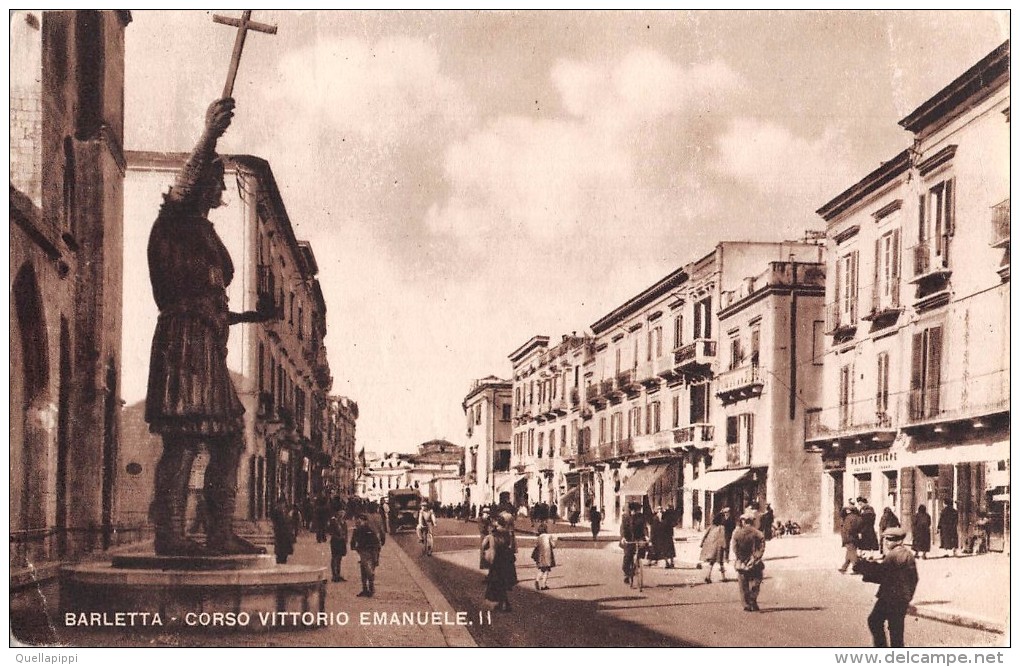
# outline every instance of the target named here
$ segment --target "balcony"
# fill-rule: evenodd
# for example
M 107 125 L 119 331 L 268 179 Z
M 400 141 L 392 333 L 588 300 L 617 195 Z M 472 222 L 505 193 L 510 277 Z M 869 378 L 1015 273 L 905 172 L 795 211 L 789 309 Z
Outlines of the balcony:
M 924 388 L 910 390 L 907 396 L 907 422 L 903 427 L 904 431 L 912 434 L 930 427 L 935 434 L 963 428 L 979 429 L 998 423 L 1009 424 L 1009 378 L 1006 369 L 982 376 L 941 382 Z
M 992 207 L 992 236 L 990 244 L 993 248 L 1009 248 L 1010 242 L 1010 200 L 1007 199 Z
M 659 374 L 668 368 L 671 373 L 673 367 L 672 360 L 669 356 L 664 355 L 642 363 L 637 370 L 637 378 L 641 385 L 643 385 L 647 391 L 652 392 L 657 390 L 661 384 L 664 378 Z
M 639 393 L 641 389 L 641 385 L 637 380 L 637 371 L 632 369 L 618 373 L 615 378 L 617 392 L 623 392 L 629 395 L 633 395 Z
M 833 409 L 821 410 L 806 413 L 805 430 L 805 444 L 814 447 L 825 445 L 842 446 L 852 450 L 853 445 L 869 445 L 873 443 L 887 444 L 892 442 L 898 430 L 895 424 L 894 416 L 888 412 L 876 410 L 874 399 L 855 405 L 841 406 Z
M 875 286 L 872 292 L 871 307 L 868 313 L 862 316 L 861 320 L 870 321 L 877 325 L 886 325 L 895 322 L 902 310 L 900 302 L 899 285 L 895 283 L 889 285 L 887 294 L 882 293 L 885 286 L 881 285 Z
M 919 310 L 926 310 L 945 305 L 951 297 L 949 280 L 952 272 L 949 266 L 949 237 L 942 237 L 940 247 L 932 241 L 924 242 L 910 249 L 910 255 L 913 259 L 913 273 L 909 283 L 917 285 L 914 307 Z
M 848 302 L 842 299 L 838 302 L 826 304 L 826 320 L 825 333 L 832 336 L 837 340 L 852 338 L 857 328 L 857 300 L 853 299 Z
M 674 352 L 674 366 L 676 370 L 685 375 L 703 375 L 709 372 L 717 353 L 717 344 L 715 340 L 702 338 L 677 348 Z
M 674 445 L 679 445 L 686 448 L 703 449 L 711 449 L 714 444 L 714 426 L 706 423 L 699 423 L 677 428 L 673 430 L 673 439 Z
M 600 385 L 593 383 L 586 388 L 586 402 L 598 409 L 605 407 L 607 400 L 602 394 Z
M 715 382 L 716 386 L 716 395 L 726 404 L 749 398 L 755 397 L 761 394 L 764 386 L 764 373 L 757 365 L 748 365 L 733 369 L 718 375 Z
M 1007 199 L 993 207 L 992 220 L 992 237 L 990 245 L 994 248 L 1004 249 L 1004 255 L 997 270 L 1003 283 L 1009 281 L 1010 273 L 1010 200 Z
M 614 379 L 611 378 L 600 381 L 600 394 L 605 400 L 610 398 L 616 393 L 615 383 Z
M 569 408 L 567 402 L 564 398 L 556 398 L 551 401 L 550 407 L 550 411 L 553 418 L 567 414 Z
M 579 388 L 575 387 L 570 390 L 570 408 L 578 408 L 580 405 L 580 392 Z

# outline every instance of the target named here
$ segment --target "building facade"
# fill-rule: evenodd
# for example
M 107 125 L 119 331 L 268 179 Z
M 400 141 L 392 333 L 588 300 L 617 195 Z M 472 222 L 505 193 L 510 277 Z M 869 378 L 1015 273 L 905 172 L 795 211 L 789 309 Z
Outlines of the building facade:
M 356 424 L 359 414 L 358 404 L 349 398 L 340 396 L 332 396 L 327 398 L 327 439 L 332 460 L 329 485 L 331 491 L 345 497 L 355 495 L 356 461 Z
M 991 519 L 992 548 L 1003 548 L 1008 534 L 1009 442 L 1009 42 L 1005 43 L 899 122 L 911 135 L 912 145 L 818 210 L 827 223 L 827 343 L 823 399 L 809 426 L 806 442 L 821 453 L 824 467 L 820 512 L 834 521 L 847 498 L 864 496 L 877 508 L 892 507 L 906 527 L 921 504 L 933 515 L 933 526 L 948 501 L 958 506 L 960 537 L 965 541 L 982 515 Z
M 418 452 L 408 457 L 411 468 L 408 475 L 409 486 L 419 490 L 424 499 L 442 505 L 460 505 L 464 498 L 463 472 L 464 448 L 445 440 L 432 440 L 418 445 Z
M 466 444 L 464 448 L 463 501 L 470 505 L 480 506 L 498 502 L 497 485 L 503 485 L 510 476 L 512 421 L 512 383 L 494 376 L 489 376 L 472 382 L 470 389 L 461 404 L 466 418 Z
M 816 242 L 755 243 L 725 242 L 703 257 L 677 269 L 591 325 L 591 336 L 566 335 L 552 348 L 546 336 L 536 336 L 510 355 L 513 371 L 514 423 L 512 457 L 514 502 L 519 503 L 554 502 L 561 510 L 598 508 L 609 526 L 618 525 L 628 501 L 675 511 L 682 527 L 694 526 L 695 506 L 706 515 L 725 505 L 775 501 L 809 524 L 815 511 L 800 497 L 792 501 L 793 486 L 780 486 L 768 471 L 802 474 L 818 463 L 802 453 L 804 405 L 820 378 L 817 369 L 799 370 L 812 349 L 807 343 L 797 354 L 794 392 L 776 392 L 770 378 L 767 392 L 748 403 L 737 390 L 720 390 L 715 378 L 723 369 L 721 345 L 742 330 L 749 350 L 756 331 L 762 351 L 756 373 L 788 371 L 776 351 L 788 347 L 792 335 L 810 339 L 821 299 L 822 247 Z M 752 456 L 753 434 L 769 429 L 781 406 L 788 420 L 775 438 L 762 434 Z M 733 416 L 744 432 L 730 443 L 728 430 Z M 729 330 L 721 332 L 720 307 L 725 295 Z M 743 356 L 726 382 L 738 383 L 745 361 Z M 788 304 L 803 301 L 800 311 Z M 755 427 L 752 414 L 762 415 Z M 746 415 L 729 414 L 741 408 Z
M 224 157 L 227 179 L 237 183 L 223 194 L 228 206 L 212 210 L 209 216 L 234 261 L 236 277 L 227 289 L 232 311 L 254 310 L 261 294 L 272 295 L 279 319 L 261 324 L 237 324 L 231 329 L 228 347 L 228 366 L 245 411 L 245 452 L 239 477 L 237 520 L 265 521 L 275 500 L 281 496 L 294 503 L 325 490 L 331 473 L 332 446 L 325 437 L 329 430 L 328 395 L 332 382 L 324 344 L 326 306 L 316 275 L 318 269 L 311 245 L 296 238 L 269 163 L 257 157 L 236 155 Z M 136 370 L 126 388 L 136 399 L 144 399 L 149 347 L 158 312 L 150 295 L 145 251 L 148 235 L 160 201 L 186 157 L 181 154 L 128 152 L 125 216 L 131 223 L 125 235 L 125 316 L 133 326 L 124 332 L 123 345 Z M 148 438 L 123 442 L 120 467 L 131 476 L 120 492 L 126 509 L 136 524 L 146 523 L 155 464 L 161 450 Z M 201 454 L 195 464 L 192 480 L 193 512 L 200 494 L 206 454 Z
M 10 14 L 11 97 L 10 102 L 10 374 L 10 556 L 11 604 L 20 619 L 44 621 L 59 567 L 138 536 L 118 531 L 117 481 L 121 399 L 122 255 L 124 156 L 123 139 L 124 36 L 131 17 L 127 11 L 17 11 Z M 20 639 L 23 627 L 11 626 Z

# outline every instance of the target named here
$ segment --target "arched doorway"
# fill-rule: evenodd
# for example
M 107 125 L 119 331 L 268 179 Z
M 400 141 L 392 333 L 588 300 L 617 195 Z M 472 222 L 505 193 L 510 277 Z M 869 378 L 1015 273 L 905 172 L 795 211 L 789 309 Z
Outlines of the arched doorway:
M 49 393 L 49 366 L 48 339 L 42 303 L 34 268 L 27 263 L 19 271 L 13 284 L 11 304 L 12 309 L 11 366 L 10 370 L 11 454 L 10 476 L 11 492 L 11 531 L 22 533 L 18 540 L 24 547 L 19 555 L 26 558 L 32 557 L 28 545 L 34 542 L 31 532 L 45 528 L 46 464 L 50 432 L 55 428 L 54 409 Z

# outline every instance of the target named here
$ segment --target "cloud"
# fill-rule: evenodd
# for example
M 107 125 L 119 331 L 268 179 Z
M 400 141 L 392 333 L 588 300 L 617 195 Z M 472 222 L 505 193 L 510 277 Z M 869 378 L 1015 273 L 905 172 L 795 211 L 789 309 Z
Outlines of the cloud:
M 815 138 L 801 137 L 782 125 L 750 118 L 736 118 L 718 141 L 718 155 L 715 167 L 719 172 L 733 177 L 754 188 L 761 194 L 796 198 L 811 210 L 822 204 L 826 198 L 853 182 L 850 167 L 853 163 L 847 138 L 831 127 Z
M 442 72 L 438 53 L 422 41 L 401 37 L 390 37 L 371 43 L 358 39 L 320 39 L 310 46 L 287 55 L 279 65 L 284 83 L 282 96 L 312 107 L 313 116 L 327 125 L 319 131 L 353 132 L 375 143 L 401 142 L 414 137 L 426 129 L 461 127 L 471 124 L 475 111 L 462 86 Z

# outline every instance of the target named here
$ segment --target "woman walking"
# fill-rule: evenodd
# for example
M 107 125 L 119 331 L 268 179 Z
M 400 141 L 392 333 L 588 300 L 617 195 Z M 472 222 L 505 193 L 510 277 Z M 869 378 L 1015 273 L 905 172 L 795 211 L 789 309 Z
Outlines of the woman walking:
M 598 533 L 600 532 L 602 516 L 598 509 L 594 506 L 592 506 L 589 513 L 590 517 L 590 522 L 592 537 L 593 541 L 597 539 Z
M 914 517 L 912 523 L 912 546 L 915 556 L 920 554 L 921 558 L 926 559 L 927 555 L 931 548 L 931 517 L 928 513 L 924 504 L 918 506 L 918 510 Z
M 879 521 L 879 534 L 884 535 L 886 530 L 889 528 L 893 528 L 900 527 L 900 522 L 891 508 L 887 507 L 883 509 L 883 513 Z M 880 552 L 884 554 L 885 543 L 884 545 L 884 539 L 880 544 Z
M 654 561 L 665 560 L 665 568 L 674 569 L 674 560 L 676 555 L 673 531 L 674 525 L 671 514 L 664 511 L 662 507 L 658 506 L 652 518 L 651 537 L 653 556 Z
M 508 591 L 518 582 L 515 564 L 514 539 L 510 528 L 513 522 L 513 516 L 501 515 L 487 539 L 488 543 L 485 553 L 486 560 L 490 563 L 489 572 L 485 594 L 485 600 L 500 610 L 510 612 L 511 608 L 508 597 Z
M 701 546 L 700 560 L 707 562 L 709 566 L 705 579 L 705 583 L 711 583 L 711 575 L 714 564 L 718 562 L 720 572 L 722 576 L 722 580 L 726 581 L 725 567 L 726 545 L 724 518 L 721 513 L 714 516 L 712 524 L 704 535 Z
M 538 526 L 537 533 L 537 542 L 531 556 L 535 562 L 538 572 L 535 581 L 536 590 L 548 590 L 548 578 L 552 568 L 556 567 L 555 553 L 556 537 L 550 534 L 544 524 Z

